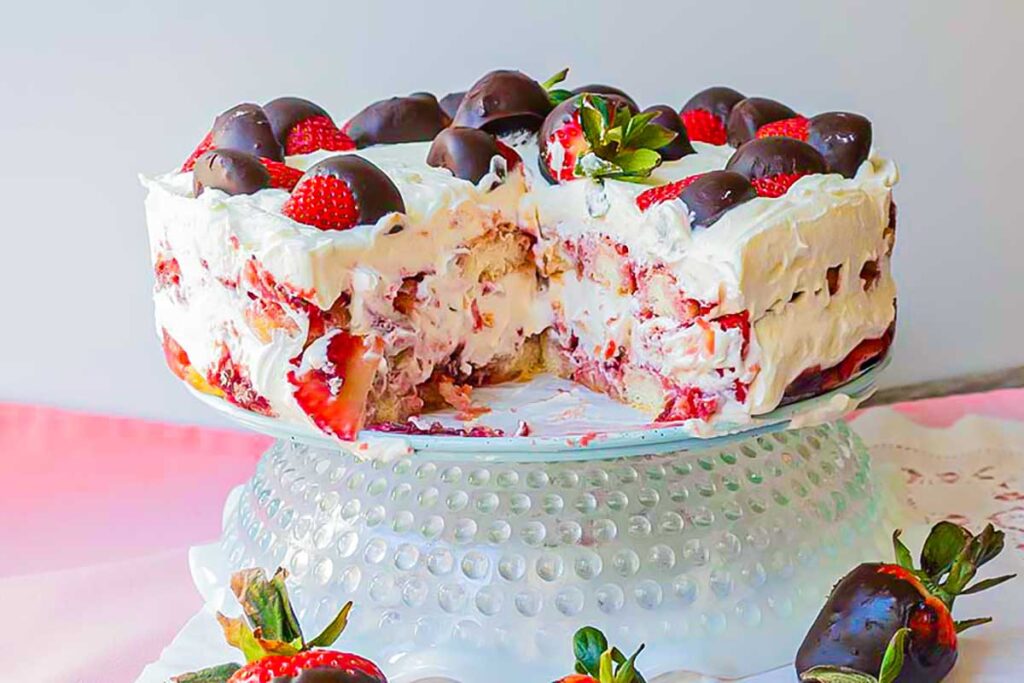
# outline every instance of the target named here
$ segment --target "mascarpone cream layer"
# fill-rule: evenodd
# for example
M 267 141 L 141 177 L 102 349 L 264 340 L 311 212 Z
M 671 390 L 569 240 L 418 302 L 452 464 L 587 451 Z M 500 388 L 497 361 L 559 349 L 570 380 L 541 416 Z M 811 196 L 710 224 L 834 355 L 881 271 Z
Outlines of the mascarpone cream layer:
M 387 356 L 411 348 L 423 380 L 458 347 L 465 368 L 516 352 L 523 338 L 543 331 L 552 323 L 552 300 L 557 300 L 595 345 L 637 337 L 636 354 L 666 374 L 713 386 L 712 365 L 735 363 L 742 377 L 753 377 L 747 411 L 758 415 L 776 407 L 786 386 L 807 367 L 835 365 L 862 339 L 881 336 L 893 320 L 895 288 L 885 254 L 889 204 L 898 175 L 894 163 L 872 154 L 851 180 L 834 174 L 803 177 L 782 198 L 758 198 L 732 209 L 710 228 L 693 228 L 682 201 L 669 201 L 641 213 L 634 200 L 648 186 L 612 181 L 601 184 L 583 180 L 551 187 L 538 176 L 536 141 L 528 138 L 514 141 L 526 168 L 492 189 L 496 176 L 471 184 L 425 164 L 429 142 L 386 146 L 355 151 L 380 167 L 398 186 L 408 211 L 345 231 L 322 231 L 297 223 L 279 213 L 288 193 L 273 189 L 232 197 L 214 189 L 191 198 L 191 173 L 173 173 L 143 180 L 153 259 L 173 255 L 182 270 L 182 291 L 165 289 L 156 293 L 157 321 L 186 351 L 200 371 L 215 364 L 220 340 L 249 368 L 254 386 L 283 418 L 310 422 L 295 404 L 286 377 L 292 359 L 301 352 L 309 322 L 305 312 L 288 309 L 298 331 L 276 331 L 270 344 L 253 334 L 242 315 L 249 295 L 219 283 L 238 280 L 246 262 L 253 258 L 275 279 L 327 311 L 343 292 L 350 295 L 351 331 L 383 337 Z M 632 261 L 667 267 L 687 296 L 716 306 L 708 317 L 748 310 L 753 327 L 751 348 L 744 362 L 735 357 L 740 344 L 737 330 L 721 331 L 720 354 L 732 354 L 709 364 L 682 352 L 698 343 L 694 330 L 673 329 L 658 319 L 645 323 L 654 333 L 629 320 L 628 297 L 616 299 L 569 276 L 540 289 L 535 278 L 513 271 L 485 289 L 458 279 L 456 261 L 466 253 L 465 245 L 500 223 L 516 223 L 539 239 L 538 253 L 551 241 L 600 234 L 627 246 Z M 658 168 L 651 185 L 725 167 L 733 149 L 695 143 L 698 153 Z M 392 300 L 403 279 L 424 274 L 416 295 L 431 302 L 413 330 L 398 324 Z M 869 292 L 859 286 L 859 270 L 869 259 L 879 262 L 880 278 Z M 495 324 L 475 330 L 465 307 L 475 298 Z M 824 274 L 833 266 L 842 265 L 840 290 L 829 296 Z M 304 169 L 333 152 L 288 158 L 289 164 Z

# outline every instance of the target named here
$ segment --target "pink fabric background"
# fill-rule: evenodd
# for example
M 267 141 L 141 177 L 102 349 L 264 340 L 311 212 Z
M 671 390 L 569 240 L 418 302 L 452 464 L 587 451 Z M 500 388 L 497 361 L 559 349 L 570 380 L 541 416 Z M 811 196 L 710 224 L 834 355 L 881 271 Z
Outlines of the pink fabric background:
M 6 615 L 0 622 L 0 669 L 3 680 L 30 680 L 36 683 L 114 683 L 133 680 L 145 664 L 155 659 L 188 618 L 202 606 L 188 574 L 187 547 L 217 538 L 223 503 L 229 490 L 249 477 L 261 452 L 271 443 L 267 436 L 84 414 L 50 408 L 0 403 L 0 561 L 0 600 Z M 1008 390 L 899 405 L 897 409 L 921 424 L 945 427 L 970 412 L 1024 421 L 1024 390 Z M 59 642 L 61 657 L 39 656 L 35 643 Z

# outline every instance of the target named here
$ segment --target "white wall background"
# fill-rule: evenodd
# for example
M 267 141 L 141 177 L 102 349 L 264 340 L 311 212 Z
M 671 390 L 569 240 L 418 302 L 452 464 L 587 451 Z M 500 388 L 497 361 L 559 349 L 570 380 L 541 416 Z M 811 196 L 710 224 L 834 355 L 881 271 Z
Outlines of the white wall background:
M 1023 2 L 910 0 L 901 2 L 784 1 L 512 2 L 257 2 L 176 0 L 156 3 L 10 3 L 0 20 L 0 185 L 4 207 L 0 239 L 0 398 L 178 420 L 216 422 L 165 370 L 151 321 L 150 276 L 138 173 L 166 170 L 182 162 L 217 113 L 240 101 L 264 101 L 280 94 L 305 95 L 343 118 L 376 98 L 418 90 L 461 90 L 491 67 L 515 67 L 542 78 L 569 64 L 575 85 L 599 80 L 622 86 L 644 104 L 663 102 L 679 107 L 696 89 L 719 83 L 779 99 L 806 113 L 839 108 L 862 112 L 874 120 L 876 143 L 901 163 L 897 272 L 901 292 L 897 363 L 886 378 L 889 385 L 1024 364 L 1021 196 L 1024 192 Z

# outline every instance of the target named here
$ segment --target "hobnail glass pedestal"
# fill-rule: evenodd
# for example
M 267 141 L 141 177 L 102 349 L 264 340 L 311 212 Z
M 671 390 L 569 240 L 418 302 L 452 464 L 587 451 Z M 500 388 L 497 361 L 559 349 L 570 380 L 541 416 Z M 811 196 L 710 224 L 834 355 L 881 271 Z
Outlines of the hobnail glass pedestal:
M 884 556 L 887 540 L 882 497 L 871 475 L 869 453 L 842 420 L 818 426 L 765 433 L 706 448 L 556 462 L 528 453 L 496 459 L 484 453 L 433 458 L 429 452 L 416 452 L 389 460 L 366 460 L 343 447 L 280 439 L 263 455 L 255 474 L 226 512 L 222 550 L 228 569 L 283 566 L 290 572 L 293 599 L 301 620 L 315 633 L 347 599 L 355 602 L 343 647 L 374 657 L 394 683 L 442 677 L 465 683 L 549 682 L 572 670 L 571 634 L 582 625 L 597 625 L 624 651 L 647 644 L 642 661 L 648 680 L 665 673 L 695 672 L 729 679 L 788 664 L 834 581 L 857 562 Z

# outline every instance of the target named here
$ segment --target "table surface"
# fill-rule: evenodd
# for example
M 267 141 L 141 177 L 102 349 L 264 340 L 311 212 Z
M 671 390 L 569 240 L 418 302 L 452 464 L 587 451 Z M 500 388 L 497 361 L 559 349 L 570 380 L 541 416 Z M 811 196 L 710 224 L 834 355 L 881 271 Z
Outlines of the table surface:
M 79 413 L 44 407 L 0 403 L 0 479 L 6 486 L 0 501 L 0 603 L 18 619 L 0 620 L 0 665 L 9 681 L 100 683 L 134 680 L 145 664 L 152 661 L 202 605 L 188 572 L 187 548 L 217 539 L 224 500 L 231 488 L 246 480 L 270 439 L 261 435 Z M 1024 423 L 1024 388 L 911 402 L 863 411 L 853 419 L 870 423 L 874 412 L 883 410 L 925 427 L 942 429 L 971 414 Z M 1019 553 L 1024 547 L 1024 494 L 1009 491 L 1007 524 L 1016 526 L 1009 545 Z M 60 634 L 55 656 L 20 656 L 26 634 Z M 953 480 L 949 485 L 968 486 Z

